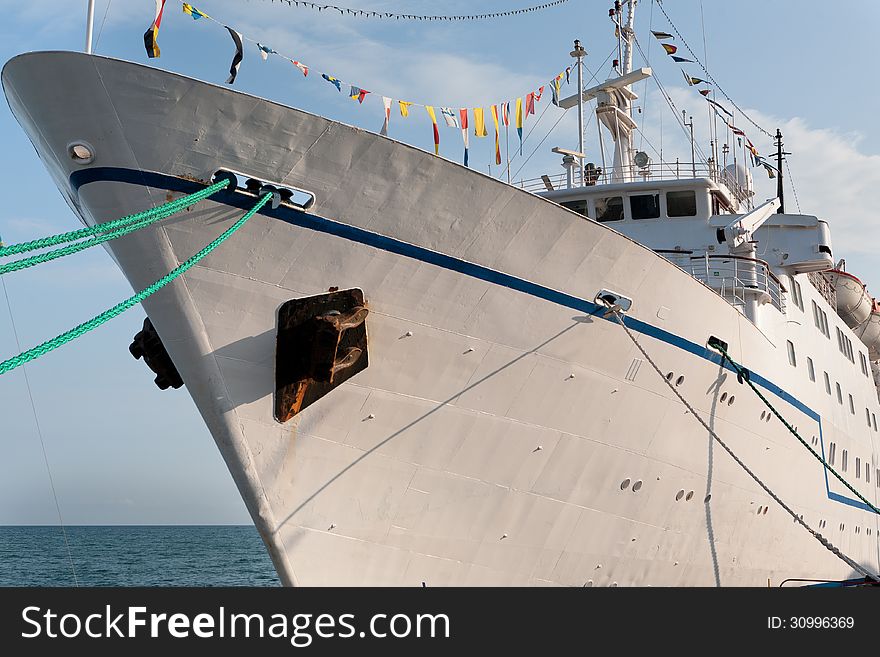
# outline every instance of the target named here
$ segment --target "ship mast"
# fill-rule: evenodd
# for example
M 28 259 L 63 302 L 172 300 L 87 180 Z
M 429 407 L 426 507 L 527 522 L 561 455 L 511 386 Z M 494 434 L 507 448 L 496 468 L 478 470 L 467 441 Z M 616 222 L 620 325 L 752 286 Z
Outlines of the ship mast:
M 89 0 L 88 3 L 87 15 L 86 36 L 85 52 L 88 54 L 92 54 L 92 40 L 94 17 L 94 10 L 95 0 Z
M 634 179 L 632 159 L 632 134 L 637 126 L 632 117 L 632 101 L 639 97 L 631 90 L 631 85 L 652 75 L 651 69 L 646 67 L 633 70 L 632 65 L 634 32 L 633 27 L 637 0 L 629 0 L 626 25 L 621 27 L 617 18 L 615 20 L 624 42 L 622 74 L 560 101 L 559 106 L 567 110 L 581 102 L 587 102 L 593 99 L 597 100 L 596 116 L 609 132 L 615 144 L 611 182 L 625 182 Z M 618 4 L 611 13 L 617 14 Z

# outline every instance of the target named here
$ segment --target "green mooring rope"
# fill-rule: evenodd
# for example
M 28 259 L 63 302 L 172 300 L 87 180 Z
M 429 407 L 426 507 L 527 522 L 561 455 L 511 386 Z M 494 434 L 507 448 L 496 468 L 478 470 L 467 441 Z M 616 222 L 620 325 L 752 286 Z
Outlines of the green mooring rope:
M 809 445 L 776 409 L 751 381 L 748 371 L 733 360 L 723 347 L 719 345 L 713 345 L 731 365 L 737 373 L 740 379 L 745 381 L 749 386 L 772 412 L 812 455 L 848 489 L 875 513 L 880 514 L 880 510 L 864 497 L 851 485 Z
M 119 315 L 164 287 L 191 268 L 229 238 L 238 230 L 272 198 L 272 194 L 265 194 L 258 201 L 245 215 L 213 241 L 183 263 L 148 287 L 84 323 L 31 349 L 0 363 L 0 376 L 61 346 L 77 338 Z
M 45 248 L 116 230 L 116 229 L 133 224 L 139 224 L 145 226 L 174 214 L 187 207 L 221 190 L 230 184 L 230 180 L 222 180 L 194 193 L 141 212 L 126 216 L 119 219 L 72 231 L 31 241 L 3 247 L 0 245 L 0 256 L 7 256 Z M 86 242 L 86 246 L 76 250 L 99 244 L 104 240 Z

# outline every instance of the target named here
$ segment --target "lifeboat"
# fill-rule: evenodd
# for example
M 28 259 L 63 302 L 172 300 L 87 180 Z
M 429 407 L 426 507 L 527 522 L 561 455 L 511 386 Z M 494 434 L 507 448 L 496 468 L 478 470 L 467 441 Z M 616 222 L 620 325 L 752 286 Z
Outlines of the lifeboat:
M 837 302 L 837 313 L 849 327 L 854 329 L 865 323 L 870 317 L 874 308 L 874 301 L 868 293 L 865 285 L 855 276 L 839 269 L 835 269 L 826 273 L 835 289 Z
M 880 359 L 880 303 L 874 298 L 872 309 L 868 319 L 853 331 L 868 348 L 871 361 Z

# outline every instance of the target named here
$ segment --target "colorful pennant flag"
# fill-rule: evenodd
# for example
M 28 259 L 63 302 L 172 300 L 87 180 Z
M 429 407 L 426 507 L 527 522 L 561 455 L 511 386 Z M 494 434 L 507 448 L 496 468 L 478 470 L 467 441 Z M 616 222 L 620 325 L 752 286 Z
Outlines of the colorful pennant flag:
M 439 133 L 438 126 L 433 106 L 426 105 L 425 108 L 430 117 L 432 121 L 433 127 L 434 139 L 435 155 L 439 155 Z
M 160 57 L 160 51 L 157 40 L 158 34 L 160 27 L 164 8 L 165 0 L 155 0 L 156 11 L 154 20 L 149 29 L 144 34 L 144 43 L 148 58 L 156 58 Z
M 570 84 L 570 74 L 571 68 L 570 66 L 565 69 L 566 84 Z
M 459 127 L 458 122 L 455 116 L 454 111 L 450 108 L 440 107 L 442 117 L 443 116 L 448 127 L 457 128 Z
M 517 98 L 516 101 L 515 111 L 515 115 L 516 127 L 520 142 L 520 155 L 522 155 L 522 146 L 523 138 L 522 134 L 523 124 L 523 111 L 522 98 Z
M 773 167 L 765 163 L 762 163 L 762 164 L 767 172 L 769 178 L 774 179 L 776 176 Z
M 335 86 L 340 93 L 341 91 L 341 81 L 336 78 L 332 76 L 322 73 L 322 78 L 329 82 Z
M 269 47 L 259 43 L 256 43 L 257 46 L 260 52 L 261 57 L 265 62 L 268 58 L 268 54 L 279 54 L 275 50 Z
M 464 108 L 459 110 L 461 128 L 464 147 L 464 166 L 468 167 L 469 144 L 468 125 L 468 110 Z
M 227 26 L 225 26 L 236 46 L 236 52 L 233 58 L 230 68 L 230 75 L 226 82 L 228 84 L 233 84 L 237 75 L 241 63 L 243 59 L 243 48 L 242 37 L 240 33 Z
M 403 101 L 398 101 L 401 116 L 405 118 L 409 116 L 409 107 L 414 103 Z
M 535 100 L 534 97 L 534 93 L 530 93 L 526 95 L 525 108 L 525 115 L 531 114 L 535 114 L 535 109 L 534 104 Z
M 561 87 L 561 80 L 564 74 L 562 73 L 555 77 L 551 84 L 551 90 L 552 94 L 551 101 L 554 105 L 559 106 Z
M 686 72 L 682 71 L 683 75 L 684 75 L 685 79 L 689 86 L 692 86 L 703 83 L 706 83 L 706 81 L 701 79 L 689 76 Z
M 499 123 L 497 107 L 493 104 L 491 107 L 491 111 L 493 119 L 495 131 L 495 163 L 500 166 L 501 160 L 499 136 Z
M 707 102 L 711 104 L 715 108 L 721 111 L 732 118 L 734 115 L 720 104 L 712 99 L 706 98 Z
M 668 39 L 674 38 L 672 37 L 674 36 L 670 34 L 665 32 L 659 31 L 651 31 L 652 35 L 659 40 Z
M 301 70 L 304 76 L 304 77 L 308 77 L 309 67 L 295 60 L 291 60 L 291 61 L 297 68 Z
M 505 126 L 509 126 L 510 120 L 509 114 L 510 112 L 510 102 L 505 102 L 502 106 L 502 121 Z
M 675 62 L 680 63 L 694 63 L 694 60 L 691 60 L 683 57 L 672 55 L 671 57 Z
M 384 96 L 382 98 L 384 110 L 384 122 L 380 134 L 386 136 L 388 135 L 388 131 L 390 119 L 392 99 Z
M 738 136 L 745 136 L 745 135 L 744 131 L 729 123 L 728 122 L 727 126 L 731 129 L 732 133 Z
M 190 4 L 186 3 L 183 3 L 183 12 L 191 16 L 195 21 L 203 17 L 210 18 L 207 14 L 199 10 Z
M 475 128 L 475 136 L 479 138 L 486 137 L 488 134 L 485 124 L 484 110 L 481 108 L 473 108 Z
M 349 94 L 352 99 L 356 99 L 362 104 L 365 97 L 370 92 L 354 86 L 350 86 L 350 94 Z
M 541 86 L 534 94 L 534 98 L 535 102 L 539 102 L 541 100 L 545 86 Z
M 699 93 L 705 97 L 709 95 L 711 93 L 711 89 L 702 89 L 704 90 L 699 90 Z
M 667 44 L 663 43 L 665 44 L 661 44 L 664 49 L 668 55 L 672 55 L 677 52 L 677 46 L 671 44 Z

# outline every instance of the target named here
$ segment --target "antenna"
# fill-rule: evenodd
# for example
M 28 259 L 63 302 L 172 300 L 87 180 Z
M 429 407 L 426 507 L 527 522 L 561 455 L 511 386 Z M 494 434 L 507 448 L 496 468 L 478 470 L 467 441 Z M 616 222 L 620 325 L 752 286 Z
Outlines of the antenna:
M 581 46 L 580 41 L 576 39 L 574 42 L 574 49 L 569 54 L 577 60 L 578 105 L 578 119 L 579 153 L 583 154 L 584 150 L 584 135 L 583 112 L 583 74 L 582 72 L 583 58 L 586 54 L 585 49 Z M 579 166 L 580 172 L 580 182 L 582 188 L 585 184 L 585 182 L 582 159 Z
M 95 0 L 89 0 L 87 14 L 86 39 L 85 50 L 86 54 L 92 54 L 92 40 L 94 17 L 94 12 Z
M 780 202 L 777 212 L 780 213 L 784 213 L 784 197 L 783 174 L 783 166 L 784 156 L 792 154 L 783 151 L 782 133 L 778 127 L 775 137 L 775 144 L 777 147 L 777 171 L 778 175 L 777 184 L 777 196 Z

